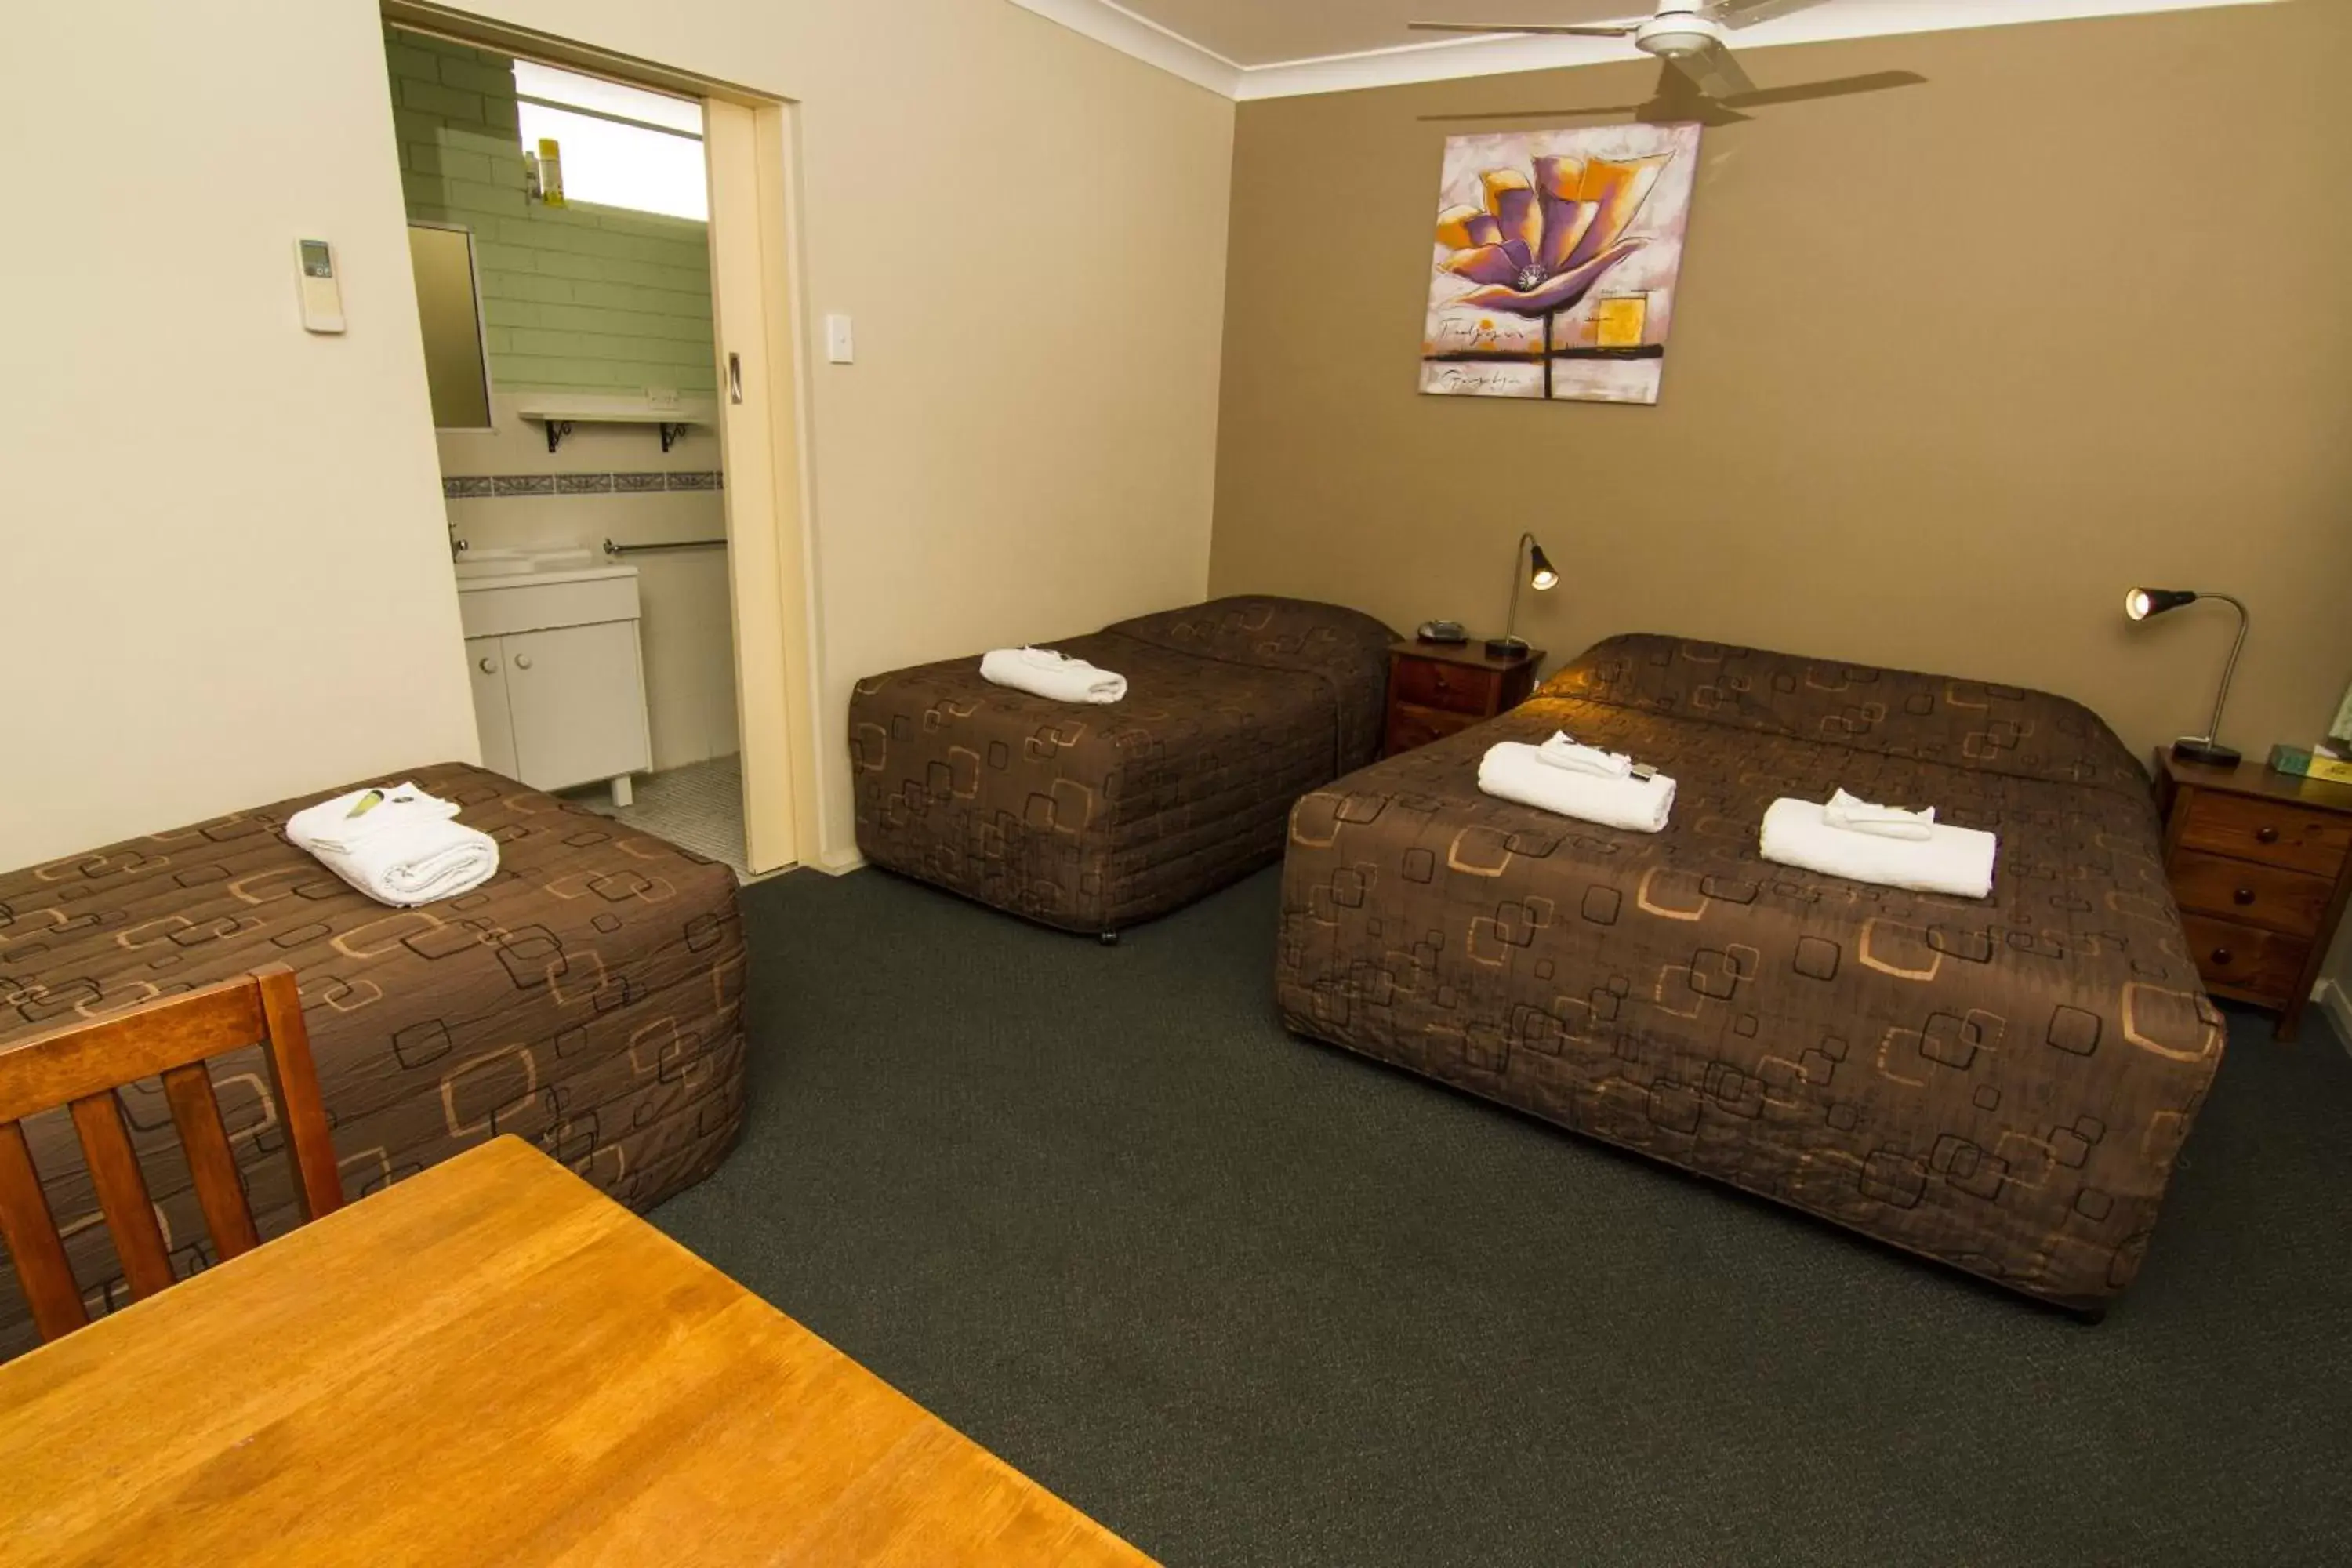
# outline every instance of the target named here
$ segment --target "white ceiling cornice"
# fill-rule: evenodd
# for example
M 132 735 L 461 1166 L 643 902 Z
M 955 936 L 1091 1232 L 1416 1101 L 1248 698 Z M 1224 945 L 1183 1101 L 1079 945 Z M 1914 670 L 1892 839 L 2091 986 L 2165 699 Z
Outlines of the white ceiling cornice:
M 1012 0 L 1015 4 L 1094 39 L 1230 99 L 1249 100 L 1648 58 L 1626 42 L 1570 37 L 1512 37 L 1460 38 L 1251 66 L 1230 60 L 1109 0 Z M 1853 0 L 1848 4 L 1797 14 L 1744 31 L 1738 40 L 1742 51 L 1779 46 L 1904 34 L 2274 3 L 2279 0 Z M 1641 13 L 1643 0 L 1628 0 L 1627 15 Z M 1525 0 L 1521 8 L 1533 12 L 1541 0 Z
M 1013 0 L 1013 3 L 1088 37 L 1228 98 L 1238 99 L 1244 68 L 1124 8 L 1109 0 Z

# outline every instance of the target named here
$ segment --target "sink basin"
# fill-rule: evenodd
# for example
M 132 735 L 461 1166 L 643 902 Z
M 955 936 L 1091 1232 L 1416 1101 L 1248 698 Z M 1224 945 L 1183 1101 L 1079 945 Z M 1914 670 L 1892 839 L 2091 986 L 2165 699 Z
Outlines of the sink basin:
M 457 558 L 453 568 L 459 581 L 562 571 L 574 571 L 595 565 L 594 552 L 583 546 L 536 551 L 504 549 L 473 550 Z

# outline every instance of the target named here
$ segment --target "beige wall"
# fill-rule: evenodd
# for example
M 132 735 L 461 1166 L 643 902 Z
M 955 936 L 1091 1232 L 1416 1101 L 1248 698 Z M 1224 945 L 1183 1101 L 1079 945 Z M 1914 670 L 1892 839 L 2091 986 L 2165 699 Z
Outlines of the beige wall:
M 1561 658 L 1611 632 L 1648 628 L 2053 688 L 2091 703 L 2137 748 L 2202 724 L 2234 621 L 2218 606 L 2134 628 L 2118 613 L 2130 584 L 2234 590 L 2256 616 L 2225 735 L 2251 752 L 2322 733 L 2352 668 L 2352 142 L 2329 128 L 2352 62 L 2352 5 L 2294 5 L 1758 50 L 1751 70 L 1765 86 L 1896 68 L 1919 72 L 1927 86 L 1771 108 L 1707 133 L 1662 405 L 1653 409 L 1425 397 L 1413 390 L 1441 146 L 1447 134 L 1561 123 L 1552 110 L 1642 100 L 1654 70 L 1614 66 L 1242 105 L 1239 110 L 1212 587 L 1338 597 L 1404 626 L 1438 615 L 1498 629 L 1513 540 L 1529 527 L 1564 571 L 1564 586 L 1524 609 L 1522 629 Z
M 45 151 L 16 162 L 15 199 L 56 243 L 6 247 L 0 335 L 41 377 L 6 377 L 0 441 L 12 488 L 0 532 L 13 650 L 42 668 L 10 684 L 9 754 L 0 765 L 0 865 L 18 864 L 341 778 L 474 751 L 405 244 L 377 13 L 363 0 L 319 0 L 296 29 L 263 0 L 177 8 L 96 0 L 16 17 L 0 82 L 5 145 Z M 486 14 L 798 99 L 808 308 L 856 315 L 858 363 L 810 368 L 815 570 L 827 846 L 836 855 L 849 840 L 844 710 L 856 677 L 906 662 L 1069 631 L 1200 595 L 1207 572 L 1233 105 L 998 0 L 746 6 L 728 0 L 485 0 Z M 292 239 L 320 231 L 339 243 L 352 333 L 311 341 L 293 323 Z
M 0 611 L 10 672 L 0 769 L 0 867 L 11 867 L 361 774 L 473 752 L 475 744 L 446 548 L 398 181 L 388 153 L 380 31 L 362 6 L 316 6 L 298 32 L 278 5 L 226 0 L 202 7 L 93 3 L 12 12 L 0 66 L 0 147 L 7 151 L 14 237 L 0 254 L 0 339 L 12 371 L 0 378 Z M 298 319 L 293 243 L 306 235 L 335 243 L 351 331 L 339 338 L 307 335 Z M 235 59 L 235 77 L 200 68 L 214 59 Z

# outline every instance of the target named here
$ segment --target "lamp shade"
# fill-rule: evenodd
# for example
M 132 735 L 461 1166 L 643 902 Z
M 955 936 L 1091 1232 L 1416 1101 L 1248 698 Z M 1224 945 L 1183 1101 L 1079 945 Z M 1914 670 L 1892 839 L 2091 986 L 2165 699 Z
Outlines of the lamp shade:
M 1538 591 L 1547 591 L 1556 586 L 1560 578 L 1539 545 L 1530 544 L 1530 568 L 1528 579 L 1529 585 Z
M 2136 587 L 2127 592 L 2125 603 L 2126 615 L 2132 620 L 2139 621 L 2195 602 L 2199 596 L 2196 592 Z

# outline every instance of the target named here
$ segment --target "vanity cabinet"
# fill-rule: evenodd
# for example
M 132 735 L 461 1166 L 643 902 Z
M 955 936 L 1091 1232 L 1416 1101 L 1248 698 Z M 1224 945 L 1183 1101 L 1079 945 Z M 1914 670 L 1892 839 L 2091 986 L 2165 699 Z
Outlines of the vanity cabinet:
M 481 581 L 461 584 L 460 605 L 483 766 L 541 789 L 551 790 L 609 779 L 616 805 L 629 803 L 629 774 L 650 767 L 650 750 L 640 644 L 635 571 L 625 567 Z

